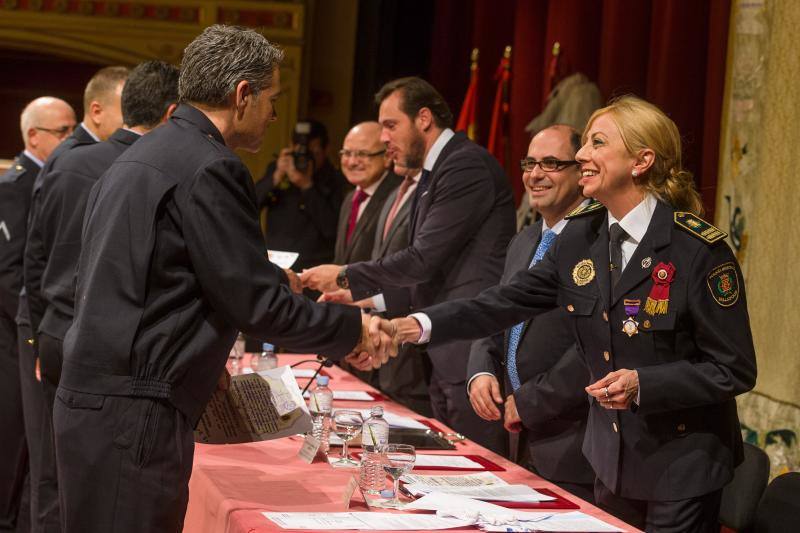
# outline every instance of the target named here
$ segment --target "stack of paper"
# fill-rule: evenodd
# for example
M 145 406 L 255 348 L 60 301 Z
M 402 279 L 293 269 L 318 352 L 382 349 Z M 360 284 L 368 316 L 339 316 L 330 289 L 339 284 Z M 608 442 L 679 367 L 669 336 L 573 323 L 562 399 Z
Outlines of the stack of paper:
M 415 467 L 437 467 L 456 468 L 481 470 L 486 468 L 484 466 L 464 456 L 448 455 L 416 454 Z
M 475 521 L 427 514 L 405 514 L 372 512 L 304 513 L 263 512 L 264 516 L 276 524 L 285 529 L 316 530 L 391 530 L 399 531 L 406 530 L 436 530 L 463 527 L 473 525 Z
M 401 477 L 402 481 L 407 484 L 413 484 L 424 485 L 434 487 L 449 486 L 454 487 L 496 485 L 505 485 L 509 484 L 505 480 L 490 472 L 480 472 L 480 473 L 461 475 L 433 475 L 407 474 Z

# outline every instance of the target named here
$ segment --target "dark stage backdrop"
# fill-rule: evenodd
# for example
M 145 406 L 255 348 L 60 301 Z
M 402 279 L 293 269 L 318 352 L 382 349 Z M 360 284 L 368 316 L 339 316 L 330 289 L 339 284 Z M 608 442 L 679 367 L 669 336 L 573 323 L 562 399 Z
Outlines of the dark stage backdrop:
M 554 41 L 561 43 L 560 78 L 579 71 L 597 83 L 605 99 L 631 92 L 660 106 L 677 124 L 684 139 L 684 163 L 695 175 L 709 218 L 713 219 L 718 160 L 720 120 L 724 87 L 730 0 L 438 0 L 430 2 L 387 0 L 361 0 L 353 120 L 376 116 L 370 97 L 380 84 L 394 77 L 411 74 L 426 76 L 442 93 L 457 115 L 468 83 L 470 49 L 480 48 L 479 121 L 479 142 L 486 143 L 495 88 L 493 76 L 505 45 L 513 45 L 510 111 L 511 164 L 508 169 L 518 199 L 522 191 L 520 170 L 513 162 L 526 153 L 529 137 L 523 127 L 543 109 L 543 90 Z M 362 37 L 367 24 L 374 38 L 370 42 Z M 392 36 L 376 40 L 374 36 L 383 34 Z

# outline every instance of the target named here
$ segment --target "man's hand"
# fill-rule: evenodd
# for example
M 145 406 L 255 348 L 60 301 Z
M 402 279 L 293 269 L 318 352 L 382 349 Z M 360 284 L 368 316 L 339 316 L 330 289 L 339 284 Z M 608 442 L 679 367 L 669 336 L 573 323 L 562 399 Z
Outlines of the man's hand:
M 308 190 L 313 184 L 313 180 L 312 176 L 313 170 L 313 165 L 308 165 L 305 171 L 300 171 L 294 166 L 293 147 L 287 147 L 282 150 L 276 163 L 276 169 L 273 175 L 273 184 L 276 188 L 284 178 L 302 190 Z
M 303 286 L 299 276 L 293 271 L 291 269 L 285 268 L 284 271 L 287 276 L 289 281 L 289 285 L 293 293 L 298 294 L 302 293 L 303 289 Z
M 322 293 L 318 299 L 317 302 L 321 303 L 326 302 L 335 303 L 350 304 L 354 304 L 352 297 L 351 291 L 348 289 L 339 289 L 334 291 Z
M 475 377 L 470 384 L 469 393 L 470 402 L 475 412 L 483 419 L 489 421 L 496 421 L 501 419 L 501 412 L 495 404 L 503 404 L 503 399 L 500 392 L 499 383 L 496 376 L 486 374 Z
M 218 390 L 225 391 L 230 388 L 231 380 L 231 376 L 227 369 L 228 368 L 224 368 L 218 380 L 217 387 Z
M 395 327 L 395 332 L 394 336 L 397 344 L 401 344 L 405 342 L 418 343 L 422 335 L 422 327 L 416 319 L 412 317 L 400 318 L 392 319 L 391 324 Z
M 506 400 L 505 404 L 504 427 L 507 431 L 517 433 L 521 431 L 522 427 L 522 422 L 517 410 L 514 397 L 513 395 L 509 395 Z
M 355 368 L 363 371 L 367 371 L 372 369 L 372 364 L 371 359 L 369 353 L 365 352 L 358 353 L 354 352 L 345 357 L 344 361 L 348 363 Z
M 609 373 L 607 376 L 585 388 L 586 392 L 595 398 L 604 407 L 608 409 L 628 409 L 632 401 L 636 399 L 639 389 L 639 382 L 637 370 L 622 369 Z
M 300 276 L 303 286 L 315 290 L 325 293 L 337 291 L 339 288 L 336 283 L 336 279 L 342 267 L 338 265 L 328 264 L 318 266 L 308 269 L 304 269 Z
M 390 322 L 377 316 L 371 316 L 363 313 L 362 318 L 362 336 L 361 341 L 355 348 L 352 353 L 366 352 L 369 354 L 372 368 L 378 369 L 382 364 L 387 362 L 389 357 L 395 357 L 397 354 L 397 344 L 393 338 L 394 329 Z

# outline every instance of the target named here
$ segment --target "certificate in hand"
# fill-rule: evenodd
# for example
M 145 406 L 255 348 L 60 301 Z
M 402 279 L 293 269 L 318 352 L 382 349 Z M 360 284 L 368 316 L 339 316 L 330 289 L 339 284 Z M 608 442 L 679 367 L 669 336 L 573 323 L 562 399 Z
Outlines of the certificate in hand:
M 289 367 L 282 367 L 254 374 L 232 376 L 230 388 L 225 391 L 216 391 L 208 403 L 195 431 L 195 441 L 208 444 L 226 444 L 269 440 L 306 432 L 311 429 L 311 418 L 293 375 Z

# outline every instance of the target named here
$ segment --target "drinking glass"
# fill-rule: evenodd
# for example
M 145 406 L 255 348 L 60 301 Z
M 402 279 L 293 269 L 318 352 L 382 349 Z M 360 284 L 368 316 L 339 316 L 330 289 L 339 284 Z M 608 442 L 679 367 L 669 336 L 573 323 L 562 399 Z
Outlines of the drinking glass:
M 244 355 L 244 337 L 239 333 L 236 340 L 229 353 L 230 367 L 230 373 L 232 376 L 242 374 L 242 369 L 240 363 Z
M 414 446 L 403 444 L 387 444 L 379 448 L 384 470 L 392 477 L 394 493 L 391 502 L 387 502 L 382 506 L 390 508 L 400 508 L 401 504 L 399 500 L 399 481 L 402 476 L 408 473 L 413 469 L 416 457 Z
M 363 419 L 360 411 L 348 410 L 336 410 L 333 415 L 334 431 L 343 440 L 343 445 L 341 457 L 330 465 L 337 468 L 344 467 L 357 468 L 359 463 L 350 458 L 348 452 L 348 442 L 360 434 L 363 423 Z

